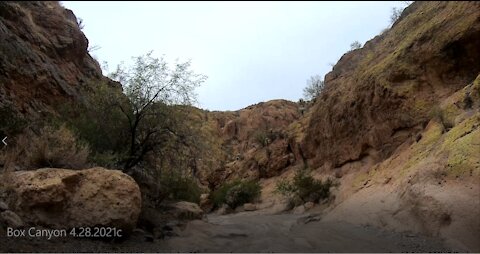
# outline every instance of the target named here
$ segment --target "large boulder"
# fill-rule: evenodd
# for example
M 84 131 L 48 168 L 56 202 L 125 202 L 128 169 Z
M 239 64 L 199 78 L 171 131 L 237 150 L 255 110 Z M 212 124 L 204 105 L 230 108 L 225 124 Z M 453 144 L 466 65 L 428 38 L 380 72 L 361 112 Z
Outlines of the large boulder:
M 244 211 L 253 211 L 257 210 L 257 208 L 255 204 L 249 203 L 245 203 L 243 206 Z
M 234 210 L 228 206 L 229 205 L 223 204 L 216 212 L 217 215 L 225 215 L 230 213 Z
M 306 210 L 304 205 L 302 205 L 295 207 L 293 210 L 293 214 L 301 214 L 305 213 L 305 209 Z
M 141 195 L 139 187 L 131 177 L 117 170 L 110 170 L 103 168 L 98 167 L 84 170 L 76 170 L 45 168 L 33 171 L 17 171 L 12 179 L 12 194 L 9 201 L 11 210 L 15 211 L 27 224 L 40 225 L 56 228 L 63 228 L 103 226 L 115 227 L 127 231 L 132 230 L 136 225 L 141 209 Z

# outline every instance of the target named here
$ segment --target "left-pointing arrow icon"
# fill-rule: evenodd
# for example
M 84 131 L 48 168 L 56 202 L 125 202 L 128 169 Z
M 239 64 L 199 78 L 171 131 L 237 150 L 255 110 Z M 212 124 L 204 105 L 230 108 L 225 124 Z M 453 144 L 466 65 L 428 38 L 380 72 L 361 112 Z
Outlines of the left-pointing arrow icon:
M 5 140 L 8 138 L 6 137 L 5 136 L 2 140 L 2 142 L 6 147 L 7 145 L 7 144 Z

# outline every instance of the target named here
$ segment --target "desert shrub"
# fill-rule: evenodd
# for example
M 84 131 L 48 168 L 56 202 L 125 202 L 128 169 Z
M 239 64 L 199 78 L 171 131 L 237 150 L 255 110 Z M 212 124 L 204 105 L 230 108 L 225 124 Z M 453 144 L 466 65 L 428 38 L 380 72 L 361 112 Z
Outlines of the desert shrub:
M 194 178 L 190 176 L 182 174 L 179 172 L 171 171 L 169 172 L 165 172 L 160 175 L 158 184 L 159 190 L 159 196 L 161 200 L 173 200 L 186 201 L 196 203 L 200 203 L 200 196 L 202 193 L 202 189 L 198 185 Z
M 318 202 L 322 200 L 327 199 L 330 195 L 330 188 L 334 186 L 334 182 L 330 179 L 323 181 L 313 178 L 307 170 L 301 170 L 296 172 L 296 173 L 292 180 L 280 180 L 276 185 L 276 191 L 281 194 L 287 197 L 292 201 L 297 200 L 301 200 L 303 203 L 308 202 Z
M 127 138 L 120 135 L 121 131 L 118 128 L 122 122 L 121 121 L 115 122 L 115 120 L 120 120 L 113 117 L 104 117 L 94 116 L 92 112 L 80 111 L 85 113 L 75 118 L 70 120 L 69 124 L 73 130 L 77 133 L 82 140 L 87 141 L 94 151 L 102 153 L 121 150 L 117 148 L 123 143 L 123 138 Z
M 397 21 L 399 20 L 405 8 L 409 6 L 413 1 L 403 1 L 401 6 L 397 7 L 393 7 L 391 10 L 390 20 L 390 24 L 392 25 Z
M 14 111 L 13 106 L 9 104 L 4 104 L 6 105 L 0 105 L 0 139 L 2 139 L 6 136 L 13 135 L 18 133 L 22 131 L 26 126 L 26 121 L 18 114 Z M 0 145 L 0 146 L 0 147 L 4 145 Z
M 255 142 L 259 144 L 263 147 L 265 147 L 269 145 L 271 141 L 266 131 L 257 131 L 256 133 L 255 131 L 254 138 Z
M 267 146 L 277 139 L 281 138 L 285 138 L 285 134 L 279 131 L 269 130 L 271 131 L 266 131 L 258 130 L 260 131 L 256 131 L 253 136 L 256 143 L 260 144 L 262 147 L 266 147 Z
M 235 208 L 242 205 L 246 203 L 254 202 L 261 194 L 261 187 L 258 182 L 254 180 L 246 181 L 241 181 L 237 180 L 232 182 L 226 183 L 220 186 L 217 190 L 212 193 L 212 200 L 215 207 L 219 207 L 223 204 L 227 204 L 230 208 Z
M 433 107 L 429 113 L 429 117 L 434 120 L 439 120 L 437 121 L 443 122 L 444 115 L 442 109 L 437 105 Z
M 91 151 L 88 161 L 95 166 L 99 166 L 111 169 L 115 169 L 119 167 L 119 162 L 123 159 L 122 154 L 117 153 L 110 151 L 105 152 Z
M 314 75 L 316 76 L 311 76 L 309 80 L 307 80 L 307 85 L 303 90 L 305 100 L 308 101 L 314 100 L 316 98 L 321 94 L 324 89 L 325 85 L 325 83 L 320 75 Z
M 463 101 L 463 105 L 464 103 L 463 109 L 466 110 L 472 108 L 474 102 L 471 96 L 467 93 L 465 96 L 465 97 Z
M 6 159 L 8 165 L 14 165 L 22 169 L 34 169 L 46 167 L 74 169 L 81 169 L 87 167 L 87 159 L 89 154 L 89 150 L 88 146 L 77 141 L 76 137 L 69 129 L 64 126 L 57 128 L 46 126 L 40 130 L 38 135 L 29 130 L 23 134 L 18 136 L 15 140 L 14 146 L 7 152 Z
M 455 124 L 450 121 L 449 120 L 444 111 L 440 106 L 436 105 L 431 109 L 431 110 L 429 113 L 429 117 L 434 120 L 439 122 L 440 123 L 447 129 L 449 129 L 453 127 L 454 125 Z
M 13 171 L 17 168 L 19 168 L 19 163 L 25 164 L 24 155 L 24 151 L 25 147 L 28 147 L 28 138 L 26 138 L 26 135 L 21 135 L 14 139 L 14 144 L 9 143 L 10 145 L 4 149 L 0 149 L 0 163 L 3 167 L 5 171 Z
M 355 40 L 352 44 L 351 42 L 350 49 L 351 47 L 351 51 L 358 49 L 362 47 L 362 44 L 360 42 L 356 41 Z
M 106 118 L 102 121 L 99 117 L 94 117 L 88 118 L 89 113 L 70 120 L 68 123 L 70 128 L 74 130 L 77 134 L 80 140 L 88 144 L 92 152 L 89 161 L 98 166 L 113 168 L 117 168 L 121 162 L 125 153 L 125 150 L 127 139 L 125 135 L 123 135 L 123 130 L 119 129 L 121 121 L 115 122 L 113 117 Z
M 400 8 L 394 7 L 391 9 L 390 24 L 392 25 L 399 19 L 402 13 L 403 9 L 404 8 Z
M 92 90 L 87 97 L 87 104 L 71 103 L 67 103 L 57 106 L 60 113 L 60 119 L 56 120 L 61 123 L 65 122 L 70 129 L 74 131 L 82 142 L 88 143 L 91 151 L 89 161 L 96 165 L 111 168 L 118 168 L 124 158 L 128 145 L 128 124 L 127 120 L 115 105 L 122 102 L 120 92 L 104 84 L 92 84 L 91 88 Z

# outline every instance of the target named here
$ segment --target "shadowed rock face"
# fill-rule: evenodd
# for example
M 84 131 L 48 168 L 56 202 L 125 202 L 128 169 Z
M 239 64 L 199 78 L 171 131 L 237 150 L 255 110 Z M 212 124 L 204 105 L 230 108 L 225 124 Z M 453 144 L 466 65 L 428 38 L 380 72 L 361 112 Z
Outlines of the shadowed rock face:
M 99 64 L 87 53 L 88 41 L 80 29 L 75 16 L 73 12 L 60 6 L 58 2 L 1 2 L 0 7 L 0 105 L 13 104 L 18 112 L 34 116 L 44 111 L 51 111 L 54 104 L 68 100 L 82 101 L 82 95 L 91 83 L 104 80 Z
M 356 161 L 367 155 L 378 154 L 378 160 L 388 157 L 399 145 L 422 129 L 428 121 L 432 108 L 442 100 L 473 81 L 480 71 L 480 51 L 478 45 L 480 38 L 480 4 L 473 2 L 415 2 L 405 10 L 401 17 L 391 29 L 367 42 L 363 48 L 346 53 L 325 77 L 326 87 L 325 91 L 315 103 L 302 146 L 311 167 L 317 168 L 323 165 L 330 167 L 338 167 L 348 162 Z

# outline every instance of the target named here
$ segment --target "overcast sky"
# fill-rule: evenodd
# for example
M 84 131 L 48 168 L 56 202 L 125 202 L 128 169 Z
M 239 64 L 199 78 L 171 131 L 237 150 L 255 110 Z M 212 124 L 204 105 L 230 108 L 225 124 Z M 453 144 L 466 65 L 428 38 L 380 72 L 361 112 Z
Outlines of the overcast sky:
M 169 61 L 191 59 L 193 70 L 208 76 L 207 81 L 197 90 L 199 107 L 211 110 L 237 110 L 259 102 L 274 99 L 285 99 L 296 101 L 303 96 L 303 90 L 309 77 L 318 74 L 324 76 L 344 53 L 350 49 L 350 44 L 356 40 L 363 44 L 389 26 L 392 7 L 402 6 L 400 2 L 233 2 L 75 2 L 62 1 L 63 6 L 74 11 L 77 17 L 82 19 L 84 26 L 83 30 L 92 46 L 97 47 L 91 53 L 100 63 L 107 61 L 111 71 L 122 61 L 128 62 L 132 56 L 142 55 L 153 49 L 155 56 L 165 55 Z

